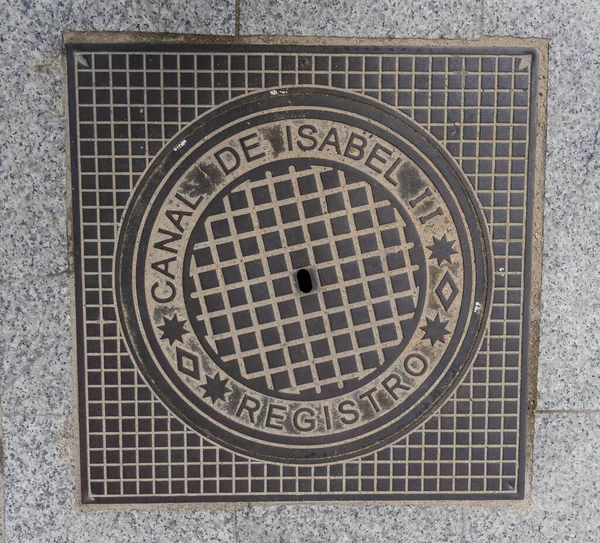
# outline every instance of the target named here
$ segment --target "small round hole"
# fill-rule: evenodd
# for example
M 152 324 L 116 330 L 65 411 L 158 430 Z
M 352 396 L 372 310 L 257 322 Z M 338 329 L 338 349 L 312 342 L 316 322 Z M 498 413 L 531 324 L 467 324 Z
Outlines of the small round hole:
M 312 279 L 310 274 L 307 269 L 302 269 L 297 272 L 296 277 L 299 288 L 301 292 L 306 293 L 310 292 L 313 288 Z

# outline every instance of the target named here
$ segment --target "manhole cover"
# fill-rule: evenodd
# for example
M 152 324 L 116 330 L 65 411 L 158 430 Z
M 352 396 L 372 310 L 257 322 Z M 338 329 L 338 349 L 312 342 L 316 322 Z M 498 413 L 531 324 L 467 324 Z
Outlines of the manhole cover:
M 83 495 L 87 502 L 288 500 L 292 499 L 511 498 L 523 496 L 525 447 L 526 371 L 531 292 L 538 292 L 538 273 L 532 270 L 532 230 L 540 220 L 534 200 L 536 136 L 539 43 L 496 48 L 481 43 L 469 47 L 333 44 L 324 46 L 241 44 L 73 44 L 68 47 L 73 198 L 73 227 Z
M 306 87 L 292 87 L 240 97 L 195 122 L 170 142 L 144 176 L 124 218 L 117 250 L 118 305 L 131 351 L 160 397 L 192 426 L 220 442 L 247 454 L 282 461 L 336 460 L 398 437 L 423 419 L 452 388 L 475 352 L 490 305 L 490 247 L 484 217 L 466 180 L 443 147 L 408 118 L 372 100 L 345 92 Z

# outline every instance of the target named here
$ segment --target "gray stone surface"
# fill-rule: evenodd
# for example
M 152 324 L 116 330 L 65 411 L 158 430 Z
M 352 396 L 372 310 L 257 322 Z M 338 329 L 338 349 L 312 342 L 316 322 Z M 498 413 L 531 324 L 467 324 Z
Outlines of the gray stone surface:
M 3 387 L 2 406 L 6 414 L 63 414 L 71 411 L 72 397 L 71 378 L 72 374 L 70 322 L 70 290 L 68 274 L 47 278 L 37 277 L 0 283 L 0 305 L 3 309 L 3 317 L 0 321 L 0 359 L 3 369 L 2 383 Z
M 76 445 L 75 426 L 69 418 L 64 416 L 36 417 L 4 417 L 6 480 L 6 533 L 8 542 L 37 543 L 130 543 L 154 541 L 164 543 L 194 542 L 229 543 L 234 541 L 234 511 L 200 510 L 165 510 L 161 511 L 123 510 L 78 510 L 75 501 L 75 470 L 74 465 Z
M 534 542 L 576 542 L 587 543 L 598 540 L 600 529 L 600 502 L 598 497 L 600 490 L 600 413 L 585 414 L 539 415 L 536 422 L 535 453 L 532 504 L 521 511 L 506 509 L 473 508 L 467 512 L 466 543 L 487 542 L 491 543 Z
M 162 0 L 160 5 L 159 18 L 159 28 L 160 32 L 207 34 L 235 34 L 235 0 L 203 0 L 195 2 L 191 2 L 184 0 Z
M 0 427 L 0 491 L 0 541 L 6 541 L 5 532 L 5 526 L 4 519 L 5 515 L 4 500 L 4 468 L 3 441 L 2 437 L 1 424 Z
M 584 0 L 517 2 L 513 0 L 497 0 L 484 3 L 484 35 L 543 36 L 551 38 L 550 49 L 548 127 L 544 246 L 543 313 L 539 381 L 539 409 L 600 409 L 600 397 L 597 392 L 600 381 L 600 312 L 600 291 L 597 286 L 600 228 L 600 111 L 597 104 L 600 98 L 598 80 L 600 11 L 595 4 Z
M 388 543 L 409 541 L 415 543 L 459 542 L 461 537 L 460 508 L 449 506 L 408 506 L 399 504 L 387 506 L 367 506 L 360 504 L 352 506 L 323 505 L 306 506 L 287 506 L 273 507 L 257 506 L 238 508 L 237 521 L 240 543 Z
M 426 2 L 400 2 L 393 0 L 387 0 L 376 2 L 359 2 L 352 0 L 335 0 L 331 1 L 309 0 L 243 0 L 240 5 L 240 34 L 354 36 L 407 37 L 435 38 L 439 37 L 468 39 L 478 37 L 480 32 L 481 0 L 433 0 Z
M 67 270 L 65 148 L 64 122 L 61 118 L 33 110 L 23 103 L 23 114 L 15 113 L 3 122 L 5 142 L 0 149 L 0 211 L 3 217 L 2 238 L 0 245 L 0 275 L 4 278 L 39 277 Z M 31 102 L 35 102 L 35 97 L 30 97 Z

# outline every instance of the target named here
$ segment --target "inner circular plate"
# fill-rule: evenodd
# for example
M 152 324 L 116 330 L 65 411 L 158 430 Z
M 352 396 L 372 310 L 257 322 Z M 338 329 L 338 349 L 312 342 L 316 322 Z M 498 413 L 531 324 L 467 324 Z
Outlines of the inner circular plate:
M 361 454 L 401 437 L 429 416 L 458 383 L 478 347 L 489 309 L 491 252 L 483 215 L 462 172 L 441 145 L 411 120 L 376 101 L 346 92 L 300 87 L 245 95 L 214 110 L 187 127 L 157 156 L 138 185 L 124 217 L 117 248 L 117 294 L 121 323 L 129 348 L 150 385 L 171 410 L 193 428 L 217 442 L 244 454 L 281 462 L 327 462 Z
M 227 374 L 255 390 L 271 396 L 306 400 L 333 397 L 361 387 L 397 360 L 417 326 L 424 302 L 426 277 L 424 249 L 412 221 L 392 193 L 364 172 L 334 161 L 295 158 L 267 164 L 243 174 L 215 195 L 194 227 L 189 242 L 183 277 L 184 296 L 191 326 L 208 353 Z M 306 270 L 311 276 L 311 291 L 298 293 L 297 271 Z

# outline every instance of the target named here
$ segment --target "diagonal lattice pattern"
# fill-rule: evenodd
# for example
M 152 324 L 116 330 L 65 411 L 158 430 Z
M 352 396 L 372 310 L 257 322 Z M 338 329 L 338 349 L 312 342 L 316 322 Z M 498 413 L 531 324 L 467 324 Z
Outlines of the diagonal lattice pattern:
M 291 164 L 283 174 L 274 176 L 269 170 L 261 179 L 243 182 L 216 204 L 218 212 L 202 218 L 192 237 L 193 255 L 189 272 L 194 284 L 188 304 L 197 329 L 220 358 L 225 370 L 261 389 L 297 394 L 345 391 L 397 358 L 402 340 L 413 330 L 419 291 L 415 274 L 420 266 L 413 261 L 414 242 L 407 239 L 404 222 L 398 210 L 390 201 L 375 193 L 367 181 L 349 178 L 343 170 L 319 165 L 298 171 Z M 317 288 L 303 295 L 295 285 L 295 272 L 300 269 L 312 270 Z M 206 240 L 194 243 L 194 235 Z

